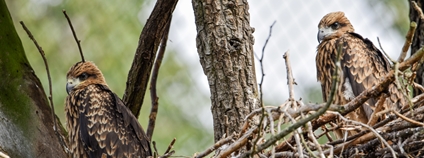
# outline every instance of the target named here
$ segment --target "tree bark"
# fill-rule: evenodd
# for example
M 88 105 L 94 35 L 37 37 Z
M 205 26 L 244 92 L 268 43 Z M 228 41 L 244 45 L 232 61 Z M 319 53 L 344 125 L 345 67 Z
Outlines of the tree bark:
M 138 118 L 143 102 L 149 79 L 152 69 L 153 63 L 155 60 L 157 51 L 164 33 L 167 23 L 169 22 L 178 0 L 158 0 L 143 29 L 140 35 L 139 41 L 138 45 L 131 68 L 129 72 L 126 87 L 125 93 L 123 97 L 123 100 L 126 106 L 131 110 L 134 115 Z
M 52 114 L 43 87 L 34 72 L 27 59 L 20 39 L 17 34 L 10 15 L 4 0 L 0 0 L 0 93 L 0 150 L 11 157 L 33 158 L 34 157 L 65 157 L 67 156 L 53 129 L 53 125 Z M 63 133 L 63 127 L 59 126 L 59 131 Z M 60 125 L 58 118 L 56 122 Z
M 418 13 L 414 8 L 411 2 L 411 0 L 409 0 L 410 4 L 410 13 L 409 15 L 411 23 L 413 21 L 417 23 L 417 26 L 411 46 L 411 55 L 415 54 L 424 44 L 424 21 L 420 19 L 420 17 Z M 420 62 L 418 66 L 415 82 L 421 85 L 424 85 L 424 67 L 423 62 Z M 424 4 L 424 0 L 414 0 L 422 10 L 424 10 L 423 6 Z M 416 89 L 414 91 L 414 96 L 416 96 L 424 92 L 422 92 Z
M 238 1 L 234 0 L 223 1 L 205 0 L 192 0 L 193 7 L 195 15 L 195 21 L 197 29 L 197 36 L 196 40 L 198 53 L 203 70 L 208 79 L 210 89 L 212 105 L 211 106 L 214 124 L 214 137 L 216 142 L 222 138 L 224 134 L 229 135 L 240 130 L 244 122 L 245 116 L 260 104 L 257 83 L 255 73 L 254 57 L 253 50 L 254 38 L 252 34 L 255 30 L 250 25 L 250 16 L 248 11 L 249 7 L 247 0 L 242 0 Z

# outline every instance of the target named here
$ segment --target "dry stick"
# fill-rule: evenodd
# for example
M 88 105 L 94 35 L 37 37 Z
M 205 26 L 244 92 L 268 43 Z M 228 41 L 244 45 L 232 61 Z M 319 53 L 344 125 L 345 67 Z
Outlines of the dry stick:
M 419 89 L 419 90 L 424 92 L 424 87 L 423 86 L 419 84 L 414 82 L 413 85 L 415 88 Z
M 164 154 L 165 155 L 170 152 L 170 151 L 173 147 L 174 144 L 176 140 L 176 138 L 174 138 L 169 145 L 167 149 Z
M 331 153 L 327 156 L 330 158 L 334 157 L 334 147 L 332 145 L 324 144 L 325 147 L 330 148 L 329 151 L 330 149 L 329 153 Z
M 83 53 L 80 42 L 82 41 L 80 40 L 78 40 L 77 36 L 74 29 L 70 19 L 66 12 L 66 10 L 64 10 L 62 11 L 66 18 L 71 29 L 75 40 L 78 46 L 80 54 L 82 61 L 82 62 L 86 62 L 85 61 L 83 54 Z
M 317 147 L 319 156 L 322 158 L 325 158 L 325 156 L 322 149 L 320 144 L 315 137 L 314 132 L 313 133 L 311 122 L 308 122 L 306 125 L 309 137 L 315 145 Z
M 229 156 L 230 154 L 244 146 L 247 142 L 249 137 L 251 137 L 251 136 L 259 131 L 258 127 L 251 129 L 248 131 L 242 136 L 233 143 L 228 147 L 224 150 L 220 152 L 218 156 L 215 157 L 217 158 L 225 158 Z M 246 156 L 248 156 L 247 154 Z
M 289 101 L 294 109 L 296 110 L 296 107 L 298 107 L 296 104 L 294 97 L 294 90 L 293 85 L 295 84 L 292 72 L 289 55 L 289 51 L 288 52 L 287 50 L 283 56 L 284 59 L 286 64 L 287 76 L 287 80 L 289 88 Z M 298 150 L 299 156 L 300 158 L 304 157 L 303 152 L 302 145 L 299 140 L 299 134 L 302 132 L 301 129 L 297 129 L 297 132 L 294 133 L 296 143 L 298 144 Z M 284 112 L 291 120 L 294 124 L 296 122 L 285 110 Z M 302 142 L 304 142 L 304 139 L 302 139 Z M 306 143 L 305 146 L 307 149 Z
M 271 109 L 266 109 L 268 114 L 267 117 L 268 115 L 269 122 L 269 126 L 271 135 L 274 136 L 275 134 L 274 120 L 273 118 Z M 275 148 L 274 146 L 271 150 L 271 158 L 275 158 Z
M 159 154 L 158 153 L 157 147 L 156 146 L 156 142 L 154 141 L 152 141 L 152 143 L 155 155 Z
M 420 126 L 424 127 L 424 124 L 420 122 L 413 120 L 401 114 L 395 110 L 391 110 L 391 112 L 392 112 L 396 115 L 404 120 L 409 122 L 418 126 Z
M 379 46 L 381 50 L 384 54 L 392 63 L 396 63 L 396 61 L 395 61 L 386 53 L 381 44 L 381 42 L 378 36 L 377 39 Z
M 259 151 L 263 150 L 272 145 L 278 140 L 281 139 L 295 130 L 300 127 L 304 125 L 308 122 L 319 117 L 320 116 L 325 113 L 330 106 L 332 101 L 334 100 L 335 94 L 335 90 L 336 92 L 338 81 L 339 83 L 338 76 L 338 71 L 334 71 L 334 73 L 332 76 L 332 82 L 330 94 L 328 100 L 328 101 L 325 106 L 320 109 L 315 113 L 312 114 L 308 117 L 304 118 L 293 124 L 289 126 L 281 132 L 279 133 L 275 136 L 271 137 L 265 142 L 259 146 L 257 150 Z M 342 50 L 342 45 L 338 44 L 338 51 L 336 59 L 335 70 L 339 69 L 340 64 L 340 60 L 339 62 L 341 52 Z M 252 154 L 256 151 L 249 151 L 238 157 L 242 158 L 247 157 L 247 156 Z
M 424 20 L 424 15 L 422 10 L 417 4 L 415 1 L 412 1 L 413 6 L 414 8 L 418 13 L 421 20 Z
M 152 103 L 152 105 L 149 117 L 149 121 L 147 130 L 146 134 L 150 141 L 152 138 L 155 126 L 155 123 L 158 111 L 159 104 L 158 103 L 159 97 L 157 96 L 157 92 L 156 85 L 160 67 L 164 56 L 168 39 L 169 30 L 170 30 L 171 21 L 172 17 L 168 20 L 168 22 L 166 26 L 165 31 L 162 38 L 160 47 L 157 56 L 152 72 L 150 84 L 150 95 Z
M 9 156 L 1 151 L 0 152 L 0 158 L 11 158 Z
M 308 151 L 308 152 L 311 156 L 312 157 L 317 157 L 315 154 L 308 145 L 306 141 L 305 140 L 304 136 L 301 134 L 300 133 L 300 138 L 302 143 L 305 147 L 306 151 Z M 298 152 L 299 154 L 302 153 L 302 158 L 303 156 L 303 150 L 299 150 L 298 148 Z M 297 130 L 294 131 L 295 134 L 298 133 L 299 129 Z M 301 157 L 300 155 L 299 158 Z
M 422 94 L 421 94 L 417 96 L 410 100 L 415 104 L 419 101 L 423 100 L 424 98 L 424 93 Z
M 402 51 L 398 59 L 398 60 L 399 61 L 395 63 L 395 78 L 397 87 L 401 93 L 405 96 L 406 96 L 407 100 L 411 107 L 412 107 L 412 103 L 407 91 L 403 88 L 402 87 L 405 87 L 404 83 L 403 86 L 401 87 L 400 80 L 398 79 L 398 62 L 401 62 L 404 61 L 405 58 L 408 50 L 412 43 L 412 42 L 415 32 L 417 25 L 415 22 L 411 22 L 410 25 L 410 27 L 407 33 L 406 38 L 406 39 L 402 48 Z M 422 12 L 421 13 L 422 15 Z
M 262 49 L 262 54 L 260 59 L 259 60 L 261 69 L 262 77 L 261 75 L 261 80 L 259 84 L 260 96 L 260 102 L 262 109 L 262 113 L 260 121 L 258 126 L 259 126 L 258 136 L 257 137 L 253 144 L 253 148 L 252 150 L 254 151 L 256 147 L 256 145 L 259 140 L 261 136 L 261 130 L 263 123 L 262 123 L 265 117 L 265 110 L 263 100 L 263 92 L 262 87 L 264 79 L 265 74 L 264 72 L 263 61 L 265 49 L 270 38 L 272 34 L 272 28 L 276 22 L 275 20 L 270 27 L 269 34 Z M 253 158 L 253 155 L 252 156 Z
M 375 107 L 374 111 L 369 119 L 368 123 L 367 124 L 371 126 L 373 126 L 378 121 L 379 117 L 380 116 L 376 114 L 384 109 L 384 105 L 387 95 L 383 93 L 380 97 L 378 101 L 377 100 L 377 105 Z
M 162 156 L 158 157 L 161 158 L 167 158 L 173 155 L 175 152 L 173 149 L 172 151 L 171 151 L 167 153 Z
M 38 43 L 35 39 L 30 31 L 25 25 L 23 21 L 20 21 L 20 23 L 28 35 L 29 37 L 34 43 L 38 50 L 41 55 L 44 62 L 47 73 L 49 86 L 49 96 L 48 96 L 50 103 L 52 116 L 53 124 L 53 128 L 55 132 L 55 133 L 59 140 L 61 145 L 63 146 L 66 151 L 67 148 L 65 141 L 62 138 L 57 130 L 58 125 L 57 127 L 56 117 L 55 113 L 53 100 L 52 89 L 51 77 L 47 61 L 45 54 L 42 48 L 43 47 L 40 47 Z
M 299 156 L 299 158 L 303 158 L 304 157 L 303 153 L 303 149 L 300 137 L 300 132 L 302 131 L 296 130 L 295 129 L 293 134 L 294 134 L 295 141 L 298 147 L 297 148 Z M 285 111 L 282 112 L 291 120 L 293 124 L 296 123 L 296 120 L 292 117 Z M 305 147 L 307 147 L 306 144 Z
M 289 58 L 289 50 L 287 50 L 283 56 L 284 59 L 286 64 L 288 84 L 289 88 L 289 99 L 290 101 L 294 101 L 294 90 L 293 85 L 296 84 L 293 77 L 291 66 Z
M 415 22 L 412 22 L 411 21 L 409 30 L 406 36 L 406 39 L 402 48 L 402 50 L 401 54 L 398 59 L 398 62 L 403 62 L 407 54 L 407 52 L 409 48 L 412 43 L 412 38 L 413 40 L 414 35 L 417 25 Z
M 51 78 L 48 65 L 47 60 L 45 57 L 45 54 L 43 50 L 39 45 L 37 41 L 35 39 L 32 34 L 29 30 L 25 25 L 23 21 L 20 21 L 20 23 L 28 35 L 29 37 L 34 43 L 38 50 L 41 55 L 44 62 L 47 73 L 48 80 L 49 86 L 49 96 L 48 96 L 50 103 L 51 107 L 52 117 L 54 124 L 53 128 L 54 128 L 55 132 L 57 130 L 56 127 L 57 127 L 56 123 L 54 106 L 53 104 L 52 97 L 52 89 Z
M 219 148 L 225 144 L 229 142 L 233 139 L 234 136 L 231 136 L 227 137 L 223 139 L 222 139 L 217 142 L 211 147 L 204 151 L 199 154 L 196 155 L 195 158 L 202 158 L 208 155 L 212 152 Z

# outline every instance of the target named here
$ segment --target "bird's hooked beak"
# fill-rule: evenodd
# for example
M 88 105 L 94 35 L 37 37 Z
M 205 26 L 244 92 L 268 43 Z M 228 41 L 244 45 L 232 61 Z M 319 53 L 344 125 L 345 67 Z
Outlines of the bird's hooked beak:
M 318 31 L 317 38 L 317 39 L 319 43 L 326 37 L 332 34 L 333 32 L 334 34 L 334 30 L 330 27 L 320 27 Z
M 80 80 L 77 78 L 70 78 L 72 79 L 68 79 L 66 86 L 66 90 L 68 94 L 69 96 L 69 94 L 74 88 L 75 87 L 80 84 Z

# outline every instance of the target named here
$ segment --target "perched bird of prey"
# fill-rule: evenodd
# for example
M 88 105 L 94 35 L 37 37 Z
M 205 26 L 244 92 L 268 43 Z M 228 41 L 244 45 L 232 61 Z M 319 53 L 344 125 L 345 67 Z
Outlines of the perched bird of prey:
M 67 83 L 66 88 L 68 95 L 66 99 L 66 105 L 65 109 L 66 115 L 70 153 L 72 158 L 101 158 L 106 157 L 110 158 L 139 157 L 144 158 L 152 155 L 149 141 L 135 116 L 131 113 L 118 96 L 109 89 L 101 72 L 93 62 L 86 61 L 77 63 L 71 67 L 67 74 Z
M 376 85 L 390 70 L 391 65 L 382 53 L 373 45 L 371 41 L 354 32 L 354 28 L 350 22 L 345 16 L 343 12 L 333 12 L 324 16 L 321 20 L 318 26 L 319 31 L 317 36 L 319 43 L 317 50 L 316 62 L 317 72 L 317 79 L 321 84 L 323 99 L 326 103 L 331 90 L 332 77 L 335 67 L 335 61 L 338 51 L 337 47 L 341 47 L 340 64 L 338 71 L 339 83 L 333 104 L 344 105 L 364 91 Z M 366 123 L 369 121 L 375 107 L 378 98 L 371 98 L 361 107 L 349 114 L 350 119 Z M 390 96 L 385 101 L 385 105 L 392 106 L 396 106 L 395 103 L 399 104 L 404 102 L 398 102 L 404 97 L 397 90 L 393 83 L 389 90 Z

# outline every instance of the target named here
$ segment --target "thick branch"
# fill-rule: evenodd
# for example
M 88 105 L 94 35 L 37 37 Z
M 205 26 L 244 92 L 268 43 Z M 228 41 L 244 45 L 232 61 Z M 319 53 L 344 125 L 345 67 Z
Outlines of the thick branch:
M 133 63 L 129 72 L 126 87 L 125 93 L 123 97 L 123 100 L 125 104 L 132 112 L 137 118 L 143 103 L 144 97 L 152 68 L 160 42 L 162 38 L 165 31 L 166 26 L 171 17 L 176 5 L 179 0 L 158 0 L 154 8 L 141 33 L 139 40 L 138 46 L 135 54 Z

